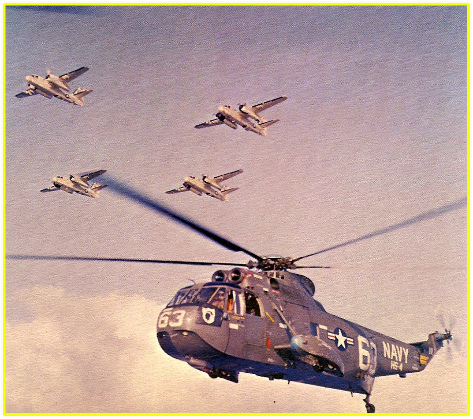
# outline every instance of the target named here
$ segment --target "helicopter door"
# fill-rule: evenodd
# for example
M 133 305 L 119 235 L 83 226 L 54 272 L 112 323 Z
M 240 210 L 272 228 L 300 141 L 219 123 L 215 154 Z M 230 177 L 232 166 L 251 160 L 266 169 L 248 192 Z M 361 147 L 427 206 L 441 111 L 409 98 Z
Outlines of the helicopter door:
M 263 311 L 259 299 L 253 294 L 237 290 L 231 290 L 227 302 L 227 309 L 229 324 L 229 340 L 226 352 L 230 355 L 247 358 L 256 358 L 255 347 L 265 347 L 265 320 L 262 316 Z
M 257 296 L 248 292 L 244 292 L 245 304 L 245 322 L 246 344 L 264 347 L 266 345 L 265 338 L 266 333 L 265 328 L 265 319 L 261 316 L 264 314 L 261 303 Z

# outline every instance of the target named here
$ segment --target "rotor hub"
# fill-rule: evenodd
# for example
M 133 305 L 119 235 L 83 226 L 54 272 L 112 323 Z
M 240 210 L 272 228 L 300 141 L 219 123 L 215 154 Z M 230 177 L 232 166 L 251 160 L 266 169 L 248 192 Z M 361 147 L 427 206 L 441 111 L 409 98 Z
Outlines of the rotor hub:
M 281 270 L 294 269 L 296 266 L 293 261 L 293 258 L 287 257 L 265 257 L 258 261 L 250 261 L 246 264 L 250 269 L 253 268 L 259 269 L 263 271 Z

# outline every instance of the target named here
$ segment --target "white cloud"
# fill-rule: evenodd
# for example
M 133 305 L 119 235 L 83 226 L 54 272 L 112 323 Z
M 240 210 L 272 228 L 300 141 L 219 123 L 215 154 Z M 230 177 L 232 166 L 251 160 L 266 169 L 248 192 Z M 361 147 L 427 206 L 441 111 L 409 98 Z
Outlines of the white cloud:
M 162 306 L 139 295 L 126 296 L 115 292 L 106 295 L 82 296 L 65 293 L 65 289 L 54 287 L 35 287 L 23 290 L 19 299 L 32 314 L 32 320 L 24 321 L 6 322 L 5 341 L 6 392 L 5 411 L 11 413 L 53 412 L 57 413 L 76 412 L 80 413 L 101 412 L 113 413 L 198 412 L 365 412 L 361 395 L 351 397 L 349 393 L 294 383 L 268 380 L 245 374 L 240 374 L 240 383 L 236 384 L 219 379 L 215 380 L 183 363 L 168 356 L 160 348 L 156 338 L 156 320 Z M 381 412 L 448 411 L 459 408 L 465 403 L 463 381 L 439 386 L 439 371 L 444 371 L 446 365 L 439 361 L 420 374 L 415 374 L 404 380 L 394 377 L 381 378 L 376 381 L 372 400 Z M 462 371 L 461 364 L 455 363 L 451 368 Z M 441 391 L 445 387 L 450 390 L 444 396 Z

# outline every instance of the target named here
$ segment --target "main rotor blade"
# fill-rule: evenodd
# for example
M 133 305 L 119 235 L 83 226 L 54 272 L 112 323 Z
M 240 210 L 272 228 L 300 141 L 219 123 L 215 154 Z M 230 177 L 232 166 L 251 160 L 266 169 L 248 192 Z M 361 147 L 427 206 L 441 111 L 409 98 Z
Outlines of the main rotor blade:
M 432 219 L 451 211 L 453 211 L 465 207 L 467 204 L 467 198 L 466 197 L 448 204 L 418 215 L 401 222 L 389 226 L 364 235 L 318 251 L 298 258 L 293 259 L 293 263 L 299 260 L 333 250 L 359 242 L 384 234 L 409 226 L 413 224 Z
M 236 252 L 240 251 L 261 262 L 262 257 L 232 242 L 204 227 L 198 224 L 170 209 L 157 201 L 147 197 L 141 193 L 122 183 L 109 176 L 104 176 L 104 177 L 109 188 L 115 192 L 131 200 L 143 205 L 180 223 L 190 228 L 213 241 L 230 250 Z
M 322 266 L 318 265 L 306 266 L 297 265 L 297 266 L 292 267 L 289 269 L 332 269 L 335 267 L 329 266 Z
M 191 265 L 210 266 L 214 265 L 225 266 L 246 266 L 245 264 L 233 263 L 213 262 L 191 261 L 169 260 L 144 259 L 124 258 L 89 257 L 77 256 L 44 255 L 33 255 L 12 254 L 6 255 L 6 259 L 25 260 L 55 260 L 78 261 L 90 261 L 113 262 L 127 262 L 142 263 L 165 264 Z

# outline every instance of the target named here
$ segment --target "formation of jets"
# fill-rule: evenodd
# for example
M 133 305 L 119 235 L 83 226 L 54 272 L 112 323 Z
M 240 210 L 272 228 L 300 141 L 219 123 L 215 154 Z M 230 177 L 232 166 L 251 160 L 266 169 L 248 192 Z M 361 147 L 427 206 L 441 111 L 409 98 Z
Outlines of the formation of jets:
M 228 194 L 238 189 L 237 187 L 233 188 L 228 188 L 220 183 L 243 172 L 241 169 L 214 177 L 210 177 L 206 175 L 202 175 L 202 179 L 198 179 L 192 175 L 185 178 L 182 186 L 175 189 L 170 190 L 165 193 L 172 194 L 183 192 L 190 191 L 200 196 L 204 194 L 223 201 L 228 201 Z
M 99 170 L 94 172 L 79 174 L 71 174 L 65 177 L 61 176 L 57 176 L 52 179 L 53 185 L 48 188 L 43 189 L 39 192 L 48 192 L 62 190 L 72 194 L 73 192 L 93 198 L 99 198 L 99 191 L 107 186 L 107 185 L 95 182 L 90 186 L 88 182 L 92 179 L 106 172 L 106 170 Z
M 76 78 L 88 70 L 88 67 L 80 67 L 80 68 L 60 76 L 57 76 L 53 74 L 48 70 L 46 78 L 36 75 L 25 76 L 25 78 L 28 84 L 28 89 L 15 95 L 18 98 L 23 98 L 39 94 L 49 99 L 54 97 L 76 105 L 83 106 L 84 104 L 84 96 L 92 92 L 92 89 L 84 89 L 79 87 L 71 94 L 71 89 L 68 84 L 68 82 Z
M 29 88 L 15 95 L 18 99 L 39 94 L 49 99 L 54 97 L 79 106 L 84 106 L 84 96 L 92 92 L 94 90 L 79 87 L 72 93 L 68 83 L 88 71 L 88 67 L 83 66 L 75 70 L 57 77 L 48 70 L 46 77 L 35 75 L 25 77 Z M 286 100 L 287 96 L 280 97 L 251 106 L 244 104 L 238 105 L 238 110 L 226 105 L 219 106 L 215 119 L 196 125 L 195 129 L 224 124 L 234 129 L 239 125 L 246 130 L 266 137 L 267 127 L 279 121 L 279 119 L 267 120 L 260 116 L 260 112 Z M 223 201 L 228 201 L 228 195 L 239 188 L 228 188 L 220 183 L 243 172 L 241 169 L 214 177 L 203 175 L 201 180 L 191 175 L 185 178 L 182 186 L 165 192 L 171 194 L 190 191 L 198 195 L 204 194 Z M 107 186 L 97 183 L 89 185 L 88 181 L 102 174 L 107 170 L 99 170 L 89 173 L 79 174 L 72 174 L 68 176 L 57 176 L 52 179 L 53 185 L 48 188 L 42 189 L 41 192 L 46 192 L 62 190 L 71 194 L 76 193 L 98 199 L 100 190 Z
M 238 125 L 242 126 L 245 130 L 253 132 L 266 137 L 266 128 L 279 121 L 279 119 L 275 119 L 267 121 L 258 114 L 258 113 L 287 99 L 287 96 L 283 96 L 252 106 L 248 106 L 245 104 L 239 105 L 237 110 L 227 105 L 219 106 L 215 118 L 206 122 L 196 125 L 195 128 L 202 128 L 224 124 L 236 130 Z

